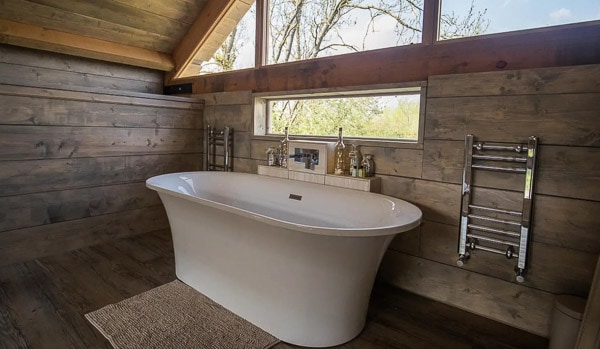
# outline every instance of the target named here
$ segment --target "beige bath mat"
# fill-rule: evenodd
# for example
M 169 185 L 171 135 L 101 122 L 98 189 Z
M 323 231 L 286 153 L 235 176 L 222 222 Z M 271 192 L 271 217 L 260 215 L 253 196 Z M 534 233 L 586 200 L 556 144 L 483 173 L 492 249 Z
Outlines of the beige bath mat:
M 279 340 L 222 307 L 184 283 L 177 280 L 87 314 L 85 316 L 110 342 L 116 349 L 151 348 L 193 348 L 214 349 L 246 348 L 266 349 L 276 344 Z

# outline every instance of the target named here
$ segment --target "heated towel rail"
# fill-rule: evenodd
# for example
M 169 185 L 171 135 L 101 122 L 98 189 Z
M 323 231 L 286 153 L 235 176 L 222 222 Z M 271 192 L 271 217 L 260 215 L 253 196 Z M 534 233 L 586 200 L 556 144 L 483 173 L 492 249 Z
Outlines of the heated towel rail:
M 204 169 L 208 171 L 233 171 L 232 159 L 233 153 L 233 129 L 229 127 L 225 127 L 222 129 L 217 129 L 208 125 L 205 131 L 205 150 Z M 216 161 L 222 157 L 222 163 Z M 217 149 L 222 149 L 222 151 L 217 154 Z
M 538 139 L 534 136 L 530 137 L 527 144 L 506 145 L 481 142 L 474 142 L 474 135 L 467 135 L 465 141 L 460 227 L 457 264 L 462 267 L 471 256 L 471 251 L 480 250 L 504 255 L 508 259 L 517 257 L 517 264 L 515 268 L 517 282 L 523 282 L 526 269 L 527 253 L 531 231 L 531 223 L 533 200 L 534 193 L 533 188 Z M 474 187 L 472 181 L 473 173 L 480 170 L 485 171 L 511 172 L 524 175 L 524 186 L 522 207 L 520 211 L 474 204 L 472 199 Z

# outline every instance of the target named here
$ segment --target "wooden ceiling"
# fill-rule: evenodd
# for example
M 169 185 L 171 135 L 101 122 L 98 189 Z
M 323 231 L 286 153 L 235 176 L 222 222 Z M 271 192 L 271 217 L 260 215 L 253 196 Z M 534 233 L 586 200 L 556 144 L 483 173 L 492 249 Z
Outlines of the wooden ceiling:
M 247 10 L 254 1 L 226 0 L 0 0 L 0 43 L 4 43 L 151 68 L 172 72 L 174 76 L 181 76 L 188 65 L 199 54 L 200 46 L 205 45 L 208 39 L 223 41 L 229 32 L 222 27 L 231 27 L 231 12 L 238 16 L 241 8 Z

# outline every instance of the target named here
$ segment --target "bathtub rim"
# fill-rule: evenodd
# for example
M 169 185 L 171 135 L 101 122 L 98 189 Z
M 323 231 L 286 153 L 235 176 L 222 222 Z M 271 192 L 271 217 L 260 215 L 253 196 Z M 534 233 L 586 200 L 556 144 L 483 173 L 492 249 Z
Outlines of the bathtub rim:
M 405 200 L 380 194 L 367 192 L 361 192 L 361 195 L 365 195 L 379 196 L 383 199 L 405 206 L 413 212 L 409 214 L 419 216 L 404 224 L 400 225 L 393 225 L 362 228 L 350 228 L 346 227 L 340 228 L 314 226 L 290 222 L 274 218 L 233 206 L 200 197 L 179 192 L 170 189 L 164 186 L 159 185 L 156 181 L 162 177 L 167 177 L 203 173 L 210 173 L 207 171 L 188 171 L 184 172 L 176 172 L 163 174 L 151 177 L 146 180 L 146 187 L 161 194 L 174 196 L 184 200 L 195 202 L 199 204 L 219 209 L 237 215 L 255 220 L 270 225 L 301 232 L 317 235 L 323 235 L 353 238 L 363 238 L 379 236 L 393 235 L 408 231 L 418 227 L 422 221 L 422 211 L 415 205 Z M 310 186 L 323 186 L 325 185 L 306 182 L 300 182 L 287 179 L 267 177 L 270 180 L 285 181 Z M 246 176 L 261 176 L 257 174 L 248 173 L 214 172 L 216 175 L 225 173 Z M 328 186 L 328 188 L 345 191 L 346 190 L 355 191 L 351 189 L 341 188 Z

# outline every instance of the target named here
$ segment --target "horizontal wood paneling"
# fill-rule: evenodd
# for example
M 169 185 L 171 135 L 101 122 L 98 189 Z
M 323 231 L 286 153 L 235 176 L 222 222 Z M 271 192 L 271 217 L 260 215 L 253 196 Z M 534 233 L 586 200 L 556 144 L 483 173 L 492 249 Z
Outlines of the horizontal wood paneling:
M 83 88 L 98 90 L 113 90 L 152 93 L 162 93 L 162 82 L 156 78 L 161 74 L 152 70 L 143 70 L 139 68 L 134 68 L 134 73 L 141 72 L 141 77 L 137 78 L 135 74 L 126 77 L 122 68 L 115 68 L 115 74 L 110 70 L 114 67 L 123 65 L 96 61 L 92 65 L 97 69 L 86 70 L 78 64 L 75 69 L 70 68 L 70 63 L 78 59 L 68 56 L 49 53 L 43 56 L 37 56 L 39 51 L 20 48 L 0 43 L 0 83 L 23 86 L 30 86 L 68 90 L 75 90 Z M 22 59 L 23 55 L 33 55 L 36 59 Z M 55 63 L 37 63 L 40 61 L 52 61 Z
M 525 140 L 532 135 L 539 137 L 543 144 L 563 145 L 600 146 L 598 111 L 600 107 L 600 93 L 570 94 L 565 93 L 552 95 L 530 95 L 487 97 L 428 98 L 425 131 L 425 139 L 464 140 L 465 133 L 475 134 L 481 141 L 512 142 L 516 140 Z
M 455 184 L 420 180 L 401 177 L 381 175 L 382 179 L 381 189 L 381 193 L 387 195 L 397 197 L 418 205 L 422 212 L 425 219 L 437 222 L 449 224 L 457 224 L 460 213 L 460 186 Z
M 91 89 L 80 88 L 76 91 L 46 89 L 34 87 L 8 85 L 0 84 L 0 93 L 1 95 L 70 100 L 87 102 L 106 103 L 129 105 L 145 107 L 152 107 L 182 109 L 203 110 L 204 101 L 193 98 L 170 96 L 124 91 L 116 91 L 102 90 L 100 95 L 97 90 Z
M 523 285 L 555 293 L 564 293 L 577 295 L 585 297 L 590 287 L 597 259 L 597 254 L 579 251 L 536 242 L 534 241 L 530 247 L 530 256 L 528 264 L 528 270 Z M 452 267 L 456 266 L 457 256 L 458 226 L 449 225 L 426 221 L 422 226 L 421 235 L 421 257 L 430 260 L 446 264 Z M 475 250 L 472 254 L 472 260 L 468 261 L 463 268 L 506 281 L 516 283 L 514 269 L 517 263 L 516 259 L 508 259 L 503 256 Z
M 207 106 L 204 111 L 205 124 L 218 128 L 222 128 L 226 126 L 230 127 L 237 131 L 254 132 L 251 118 L 247 116 L 252 115 L 253 107 L 251 104 L 235 104 L 237 105 L 211 106 Z
M 201 163 L 202 156 L 198 153 L 186 154 L 134 155 L 111 157 L 35 160 L 23 161 L 18 160 L 0 162 L 0 196 L 31 194 L 46 191 L 62 190 L 142 181 L 152 176 L 172 172 L 198 170 Z
M 61 158 L 126 155 L 137 152 L 154 153 L 177 153 L 198 152 L 202 150 L 202 136 L 199 132 L 191 130 L 180 130 L 133 128 L 113 128 L 57 127 L 5 126 L 0 126 L 1 137 L 0 142 L 0 160 Z
M 93 217 L 15 230 L 0 232 L 0 265 L 4 265 L 54 254 L 96 244 L 111 239 L 134 235 L 160 229 L 168 228 L 168 221 L 162 205 L 149 208 L 128 211 L 124 211 Z
M 482 275 L 443 264 L 389 250 L 382 263 L 379 275 L 382 279 L 406 290 L 416 293 L 426 293 L 429 298 L 455 306 L 483 316 L 489 317 L 512 326 L 543 336 L 547 336 L 554 295 L 550 293 L 500 280 L 496 278 Z
M 534 240 L 552 245 L 565 247 L 597 254 L 600 254 L 600 239 L 598 233 L 598 227 L 600 227 L 600 215 L 596 214 L 600 211 L 600 202 L 538 195 L 534 207 L 533 236 Z
M 361 146 L 360 150 L 362 154 L 372 154 L 374 162 L 376 163 L 375 170 L 376 174 L 408 177 L 417 178 L 421 178 L 423 165 L 423 150 L 419 149 L 389 148 L 383 147 Z
M 536 181 L 536 193 L 558 196 L 595 200 L 600 200 L 600 187 L 598 178 L 600 178 L 600 148 L 592 147 L 584 147 L 540 145 L 539 148 Z M 425 144 L 423 159 L 423 178 L 438 181 L 457 183 L 462 183 L 462 167 L 464 160 L 464 141 L 448 141 L 428 140 Z M 523 191 L 524 181 L 523 175 L 507 173 L 499 173 L 484 171 L 478 171 L 474 174 L 473 181 L 475 185 L 519 191 Z M 526 143 L 526 139 L 514 143 Z M 544 143 L 544 138 L 539 140 Z
M 167 217 L 157 194 L 145 187 L 145 180 L 151 176 L 171 172 L 195 170 L 200 169 L 202 149 L 203 101 L 193 98 L 172 97 L 143 93 L 152 90 L 158 91 L 161 84 L 146 70 L 59 55 L 43 54 L 44 63 L 36 66 L 38 56 L 30 50 L 6 49 L 3 45 L 0 60 L 0 102 L 4 107 L 0 113 L 0 173 L 0 264 L 8 264 L 79 248 L 119 237 L 143 233 L 168 227 Z M 149 84 L 158 86 L 151 89 L 144 88 Z
M 193 96 L 204 100 L 207 106 L 213 106 L 236 105 L 251 105 L 253 102 L 252 90 L 247 90 L 245 91 L 240 91 L 219 93 L 215 93 L 199 94 Z
M 160 205 L 160 199 L 155 192 L 147 189 L 144 182 L 138 182 L 118 185 L 91 187 L 85 188 L 46 192 L 4 197 L 0 201 L 0 231 L 23 228 L 72 220 L 112 213 Z
M 600 81 L 588 77 L 600 75 L 600 66 L 596 65 L 582 66 L 564 67 L 560 69 L 553 68 L 546 68 L 522 70 L 512 70 L 505 72 L 489 72 L 473 74 L 439 75 L 429 77 L 429 82 L 434 85 L 428 88 L 428 97 L 433 98 L 445 97 L 476 96 L 536 95 L 549 94 L 561 94 L 565 91 L 572 93 L 600 93 Z
M 55 89 L 76 89 L 79 87 L 91 88 L 99 90 L 114 90 L 133 91 L 147 93 L 161 93 L 163 88 L 160 82 L 137 81 L 129 79 L 109 77 L 84 73 L 29 66 L 4 63 L 0 63 L 0 83 L 7 84 L 14 84 L 24 86 L 32 86 Z
M 163 74 L 158 71 L 139 67 L 127 66 L 105 62 L 95 62 L 91 65 L 87 60 L 77 59 L 71 56 L 65 56 L 38 50 L 17 47 L 9 45 L 0 45 L 0 61 L 7 64 L 35 67 L 84 74 L 90 76 L 108 76 L 121 79 L 134 79 L 154 83 L 163 83 Z
M 175 128 L 201 129 L 201 112 L 190 109 L 186 110 L 161 107 L 142 107 L 135 105 L 93 102 L 33 97 L 25 97 L 10 95 L 0 95 L 0 102 L 7 112 L 1 123 L 5 125 L 54 126 L 93 126 Z

